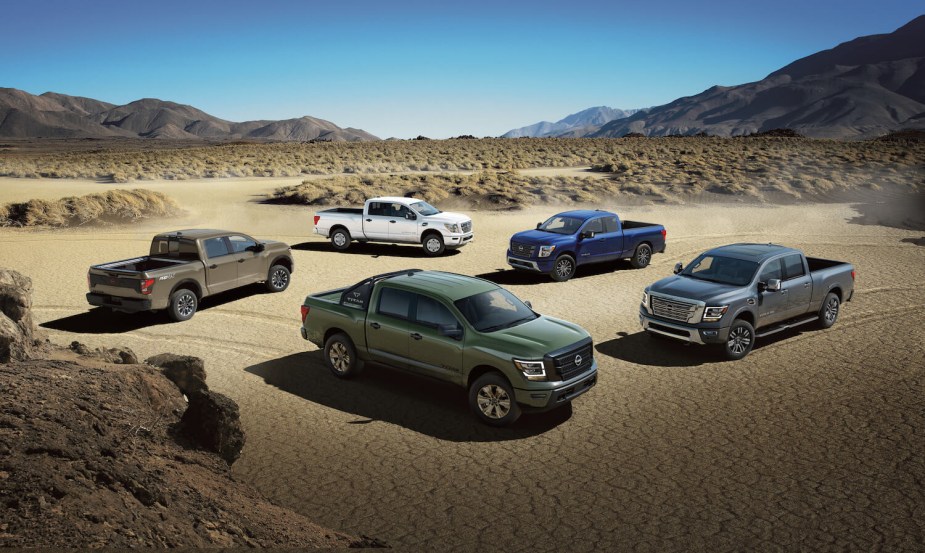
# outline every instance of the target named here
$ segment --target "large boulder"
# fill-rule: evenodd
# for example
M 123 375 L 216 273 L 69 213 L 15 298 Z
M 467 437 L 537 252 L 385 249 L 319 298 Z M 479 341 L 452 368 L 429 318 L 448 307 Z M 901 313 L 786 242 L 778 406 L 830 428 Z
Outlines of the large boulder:
M 0 362 L 8 362 L 12 360 L 25 360 L 31 357 L 42 340 L 34 324 L 31 311 L 32 303 L 32 280 L 14 270 L 0 268 Z
M 203 360 L 197 357 L 164 353 L 146 359 L 145 363 L 153 366 L 160 367 L 164 375 L 178 386 L 181 392 L 189 397 L 195 393 L 207 391 L 208 387 L 205 382 L 206 376 Z
M 206 390 L 189 394 L 189 404 L 179 423 L 179 431 L 201 448 L 217 453 L 230 465 L 239 458 L 245 442 L 245 436 L 240 422 L 239 409 L 236 403 L 228 397 L 216 392 Z

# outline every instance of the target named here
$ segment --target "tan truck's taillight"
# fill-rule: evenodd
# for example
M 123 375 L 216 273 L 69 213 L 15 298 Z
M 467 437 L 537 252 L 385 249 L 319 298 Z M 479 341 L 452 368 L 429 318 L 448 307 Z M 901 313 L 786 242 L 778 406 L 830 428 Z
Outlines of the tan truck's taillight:
M 301 307 L 301 320 L 304 324 L 306 318 L 309 313 L 310 310 L 309 306 L 303 305 Z
M 156 279 L 148 279 L 140 282 L 140 293 L 144 295 L 148 295 L 152 293 L 154 284 Z

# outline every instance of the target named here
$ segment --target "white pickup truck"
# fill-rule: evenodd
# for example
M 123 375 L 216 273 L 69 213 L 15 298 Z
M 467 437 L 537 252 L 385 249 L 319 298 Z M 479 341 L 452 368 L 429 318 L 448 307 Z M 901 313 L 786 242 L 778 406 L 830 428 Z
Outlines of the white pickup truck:
M 329 238 L 334 249 L 341 251 L 348 249 L 352 241 L 371 242 L 406 243 L 421 244 L 426 254 L 430 256 L 439 256 L 447 249 L 456 249 L 465 245 L 473 239 L 472 222 L 470 217 L 458 213 L 442 212 L 426 202 L 415 198 L 395 197 L 380 197 L 367 200 L 363 208 L 334 208 L 318 212 L 314 216 L 314 232 Z

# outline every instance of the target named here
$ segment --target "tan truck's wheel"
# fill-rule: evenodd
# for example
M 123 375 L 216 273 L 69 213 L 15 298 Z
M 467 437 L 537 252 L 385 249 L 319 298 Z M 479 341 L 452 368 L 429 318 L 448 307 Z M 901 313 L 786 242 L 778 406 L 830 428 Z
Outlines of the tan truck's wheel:
M 273 265 L 268 272 L 268 277 L 266 282 L 266 286 L 269 291 L 274 293 L 284 291 L 288 286 L 290 282 L 290 272 L 285 266 L 279 265 Z
M 469 392 L 469 400 L 470 408 L 479 420 L 486 424 L 493 426 L 506 426 L 511 424 L 519 418 L 521 410 L 517 403 L 513 389 L 509 382 L 503 375 L 493 372 L 489 372 L 476 379 L 470 387 Z
M 357 356 L 355 348 L 350 338 L 346 334 L 338 333 L 333 335 L 326 341 L 324 349 L 324 358 L 326 363 L 333 374 L 339 378 L 350 378 L 356 376 L 362 369 L 362 362 Z
M 181 289 L 176 291 L 171 295 L 167 311 L 171 319 L 178 322 L 186 321 L 192 318 L 198 307 L 198 300 L 196 295 L 192 290 L 186 289 Z

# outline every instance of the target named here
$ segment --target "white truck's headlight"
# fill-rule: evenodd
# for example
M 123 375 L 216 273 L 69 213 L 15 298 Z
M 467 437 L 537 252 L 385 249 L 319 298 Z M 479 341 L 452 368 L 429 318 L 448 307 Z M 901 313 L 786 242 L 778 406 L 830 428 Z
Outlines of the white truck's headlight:
M 554 245 L 544 245 L 539 247 L 539 257 L 549 257 L 557 247 Z
M 706 307 L 703 314 L 702 321 L 717 321 L 721 319 L 728 310 L 728 304 L 723 306 L 710 306 Z
M 546 381 L 545 364 L 541 361 L 527 361 L 514 359 L 513 362 L 518 369 L 523 372 L 526 379 L 532 381 Z
M 459 233 L 460 232 L 460 228 L 459 224 L 455 223 L 445 223 L 444 226 L 445 227 L 447 231 L 454 233 Z

